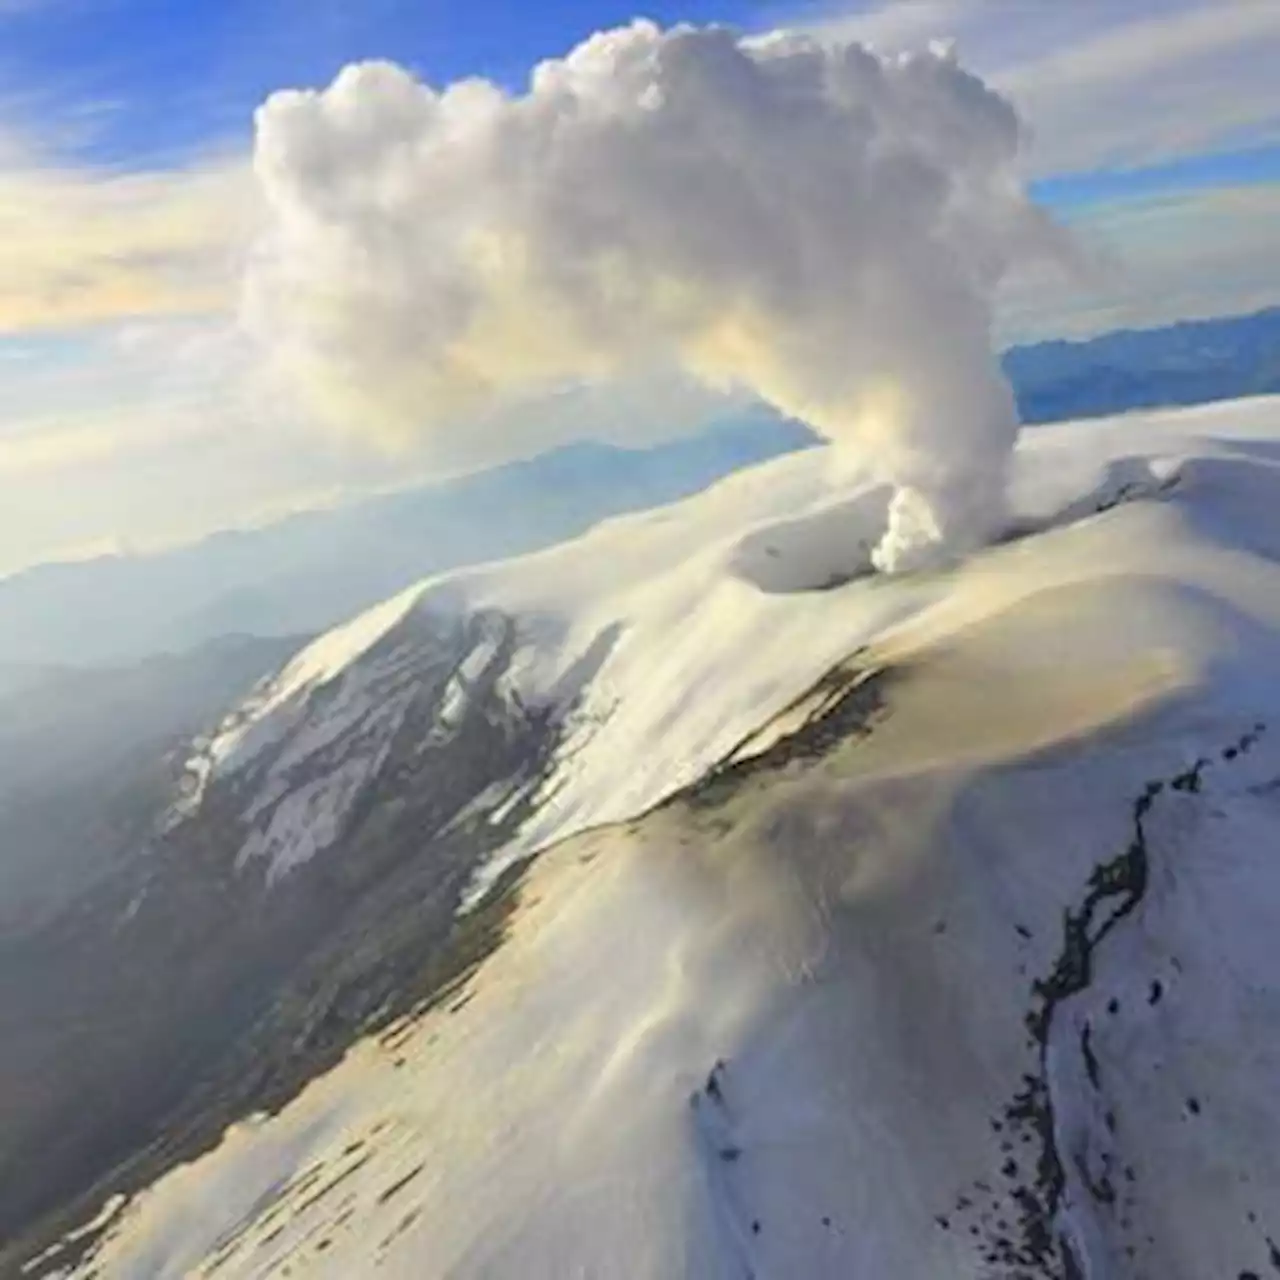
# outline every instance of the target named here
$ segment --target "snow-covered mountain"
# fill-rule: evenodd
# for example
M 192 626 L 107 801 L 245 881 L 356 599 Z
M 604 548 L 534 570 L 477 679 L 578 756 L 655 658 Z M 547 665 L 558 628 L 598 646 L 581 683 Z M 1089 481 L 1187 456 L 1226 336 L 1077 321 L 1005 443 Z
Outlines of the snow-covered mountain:
M 134 1108 L 98 1180 L 0 1256 L 29 1275 L 569 1277 L 1250 1277 L 1280 1270 L 1280 987 L 1270 955 L 1280 904 L 1273 853 L 1280 816 L 1280 400 L 1262 399 L 1027 431 L 1016 455 L 1013 522 L 1004 541 L 950 570 L 889 580 L 867 572 L 889 494 L 815 450 L 767 462 L 678 505 L 615 520 L 562 548 L 430 579 L 313 643 L 193 744 L 136 869 L 74 920 L 84 955 L 136 957 L 87 996 L 65 1049 L 110 1042 L 92 1064 Z M 43 1213 L 73 1186 L 33 1123 L 8 1172 L 42 1159 Z M 64 1140 L 97 1151 L 103 1133 L 79 1117 Z M 117 1009 L 141 990 L 156 1003 L 128 1019 Z

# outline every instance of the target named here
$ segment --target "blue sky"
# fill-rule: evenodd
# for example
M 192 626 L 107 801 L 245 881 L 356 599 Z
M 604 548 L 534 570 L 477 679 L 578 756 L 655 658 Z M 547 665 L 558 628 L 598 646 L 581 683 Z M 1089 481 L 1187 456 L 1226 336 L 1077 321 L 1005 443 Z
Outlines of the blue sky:
M 662 23 L 725 21 L 753 31 L 788 24 L 854 36 L 894 50 L 955 36 L 962 60 L 1012 99 L 1031 130 L 1025 173 L 1034 193 L 1074 230 L 1092 270 L 1072 281 L 1032 279 L 1010 289 L 997 334 L 1004 341 L 1252 309 L 1280 298 L 1280 2 L 1264 0 L 888 0 L 884 3 L 747 3 L 742 0 L 552 0 L 0 0 L 0 573 L 34 561 L 117 546 L 148 547 L 405 481 L 409 462 L 368 456 L 348 442 L 246 411 L 253 390 L 237 389 L 226 336 L 235 308 L 237 265 L 253 228 L 254 186 L 248 167 L 254 108 L 274 89 L 325 85 L 349 61 L 391 58 L 438 86 L 474 74 L 519 89 L 538 60 L 563 53 L 587 35 L 642 13 Z
M 254 109 L 270 92 L 283 87 L 324 85 L 349 62 L 381 57 L 398 61 L 435 85 L 478 74 L 518 90 L 536 61 L 562 52 L 591 31 L 626 22 L 640 10 L 629 0 L 570 0 L 533 4 L 502 0 L 156 0 L 12 0 L 9 13 L 0 0 L 0 78 L 17 120 L 45 132 L 58 156 L 84 164 L 148 168 L 180 165 L 215 150 L 249 147 Z M 1280 181 L 1280 147 L 1274 143 L 1239 147 L 1228 136 L 1220 149 L 1043 177 L 1033 189 L 1048 204 L 1067 207 L 1165 191 Z M 658 22 L 726 22 L 750 29 L 769 24 L 771 9 L 741 0 L 651 0 L 641 11 Z M 1131 14 L 1174 15 L 1181 6 L 1131 2 L 1112 6 Z M 948 7 L 915 0 L 883 11 L 925 11 L 919 29 L 929 30 L 929 14 Z M 811 21 L 830 19 L 831 10 L 809 5 L 788 15 Z M 949 6 L 968 15 L 993 12 L 991 3 Z M 1029 7 L 1010 0 L 1001 11 L 1006 22 Z
M 177 163 L 214 145 L 248 145 L 253 108 L 276 88 L 326 84 L 346 63 L 373 58 L 394 59 L 436 84 L 478 74 L 515 89 L 538 60 L 561 53 L 591 31 L 629 21 L 638 11 L 628 0 L 558 0 L 554 4 L 458 0 L 112 0 L 34 0 L 5 20 L 0 75 L 30 110 L 65 120 L 68 149 L 83 159 L 108 163 Z M 663 23 L 754 20 L 751 7 L 728 0 L 657 0 L 642 7 L 645 15 Z
M 1280 146 L 1264 145 L 1243 149 L 1180 156 L 1154 164 L 1125 169 L 1103 168 L 1041 178 L 1031 183 L 1031 190 L 1039 201 L 1067 216 L 1070 210 L 1123 199 L 1280 183 Z

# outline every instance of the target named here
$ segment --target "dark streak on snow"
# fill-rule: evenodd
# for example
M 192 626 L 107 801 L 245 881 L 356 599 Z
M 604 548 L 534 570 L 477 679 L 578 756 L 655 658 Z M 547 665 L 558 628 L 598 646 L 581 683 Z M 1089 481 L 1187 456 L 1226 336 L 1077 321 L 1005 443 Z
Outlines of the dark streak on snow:
M 755 774 L 776 771 L 795 763 L 810 763 L 820 759 L 849 739 L 868 737 L 885 709 L 885 695 L 890 683 L 902 670 L 860 665 L 866 653 L 860 650 L 828 670 L 810 689 L 791 703 L 767 725 L 745 737 L 699 781 L 657 805 L 658 810 L 682 803 L 701 808 L 714 808 L 730 800 L 742 783 Z M 803 708 L 807 708 L 798 728 L 772 736 L 771 729 L 795 716 Z
M 382 1205 L 387 1203 L 405 1189 L 418 1177 L 423 1173 L 426 1167 L 425 1163 L 420 1163 L 396 1181 L 381 1192 L 377 1198 L 377 1204 Z
M 1036 1071 L 1024 1076 L 1023 1085 L 1003 1114 L 1004 1124 L 1040 1147 L 1033 1180 L 1011 1188 L 1010 1195 L 1020 1214 L 1016 1242 L 1003 1233 L 987 1240 L 985 1258 L 1007 1280 L 1082 1280 L 1085 1274 L 1080 1256 L 1061 1219 L 1067 1176 L 1054 1107 L 1048 1061 L 1050 1040 L 1063 1003 L 1091 987 L 1097 950 L 1108 935 L 1137 909 L 1148 888 L 1150 852 L 1146 821 L 1156 800 L 1167 788 L 1191 795 L 1200 793 L 1203 773 L 1212 763 L 1203 758 L 1170 779 L 1151 780 L 1132 803 L 1132 836 L 1126 849 L 1094 869 L 1081 905 L 1064 913 L 1062 943 L 1050 973 L 1032 984 L 1033 1003 L 1024 1020 L 1036 1051 Z M 1104 1156 L 1102 1177 L 1092 1177 L 1082 1152 L 1074 1152 L 1071 1160 L 1086 1189 L 1098 1205 L 1114 1206 L 1118 1197 L 1107 1172 L 1111 1160 Z M 1092 1044 L 1092 1025 L 1084 1023 L 1078 1044 L 1088 1079 L 1095 1090 L 1101 1090 L 1101 1068 Z M 1230 762 L 1249 751 L 1265 729 L 1259 724 L 1221 752 L 1220 759 Z M 1149 1003 L 1157 1004 L 1163 989 L 1157 981 L 1150 988 Z M 1121 1008 L 1113 996 L 1105 1007 L 1113 1017 Z M 1107 1129 L 1114 1132 L 1115 1113 L 1107 1111 Z M 1126 1169 L 1126 1183 L 1134 1182 L 1132 1169 Z M 1125 1207 L 1132 1206 L 1132 1195 L 1126 1195 Z M 1279 1251 L 1273 1262 L 1280 1271 Z

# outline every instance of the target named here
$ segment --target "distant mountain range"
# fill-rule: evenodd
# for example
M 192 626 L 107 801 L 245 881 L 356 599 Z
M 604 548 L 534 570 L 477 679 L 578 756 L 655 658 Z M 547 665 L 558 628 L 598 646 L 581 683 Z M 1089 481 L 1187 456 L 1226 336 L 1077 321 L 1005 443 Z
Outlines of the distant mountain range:
M 425 576 L 459 566 L 526 552 L 573 537 L 609 516 L 659 505 L 690 495 L 739 468 L 816 442 L 808 429 L 763 410 L 642 451 L 585 441 L 479 473 L 331 509 L 298 514 L 259 529 L 225 532 L 165 553 L 41 565 L 0 581 L 0 695 L 52 664 L 89 665 L 130 661 L 153 653 L 182 651 L 224 634 L 292 635 L 325 629 Z
M 1004 356 L 1004 369 L 1014 387 L 1023 422 L 1036 423 L 1106 415 L 1141 408 L 1191 404 L 1280 392 L 1280 310 L 1279 306 L 1243 316 L 1179 323 L 1151 330 L 1120 330 L 1083 342 L 1051 341 L 1010 349 Z
M 0 581 L 0 697 L 51 664 L 88 665 L 129 661 L 158 652 L 180 652 L 224 634 L 289 635 L 319 632 L 428 575 L 463 565 L 511 556 L 576 536 L 609 516 L 668 503 L 696 492 L 737 469 L 816 443 L 809 430 L 760 408 L 688 437 L 638 451 L 585 441 L 494 469 L 333 509 L 299 514 L 262 528 L 222 533 L 167 553 L 38 566 Z M 1055 341 L 1013 348 L 1003 358 L 1025 423 L 1037 423 L 1280 391 L 1280 307 L 1246 316 L 1110 334 L 1085 342 Z

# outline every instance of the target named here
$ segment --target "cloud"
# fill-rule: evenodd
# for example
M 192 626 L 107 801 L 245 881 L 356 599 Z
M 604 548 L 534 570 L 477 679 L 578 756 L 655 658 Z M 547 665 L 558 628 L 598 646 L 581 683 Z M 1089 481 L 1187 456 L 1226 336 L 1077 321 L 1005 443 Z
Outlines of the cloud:
M 161 440 L 171 439 L 176 434 L 173 419 L 165 413 L 145 420 L 132 415 L 123 423 L 96 415 L 87 422 L 75 423 L 39 421 L 0 436 L 0 477 L 28 476 L 34 473 L 56 471 L 62 474 L 71 469 L 92 466 L 125 453 L 141 451 Z
M 142 465 L 164 452 L 198 451 L 202 443 L 224 433 L 228 423 L 247 424 L 248 390 L 241 342 L 227 322 L 168 320 L 120 323 L 66 334 L 26 334 L 22 339 L 0 342 L 0 358 L 4 358 L 5 408 L 0 420 L 0 481 L 11 484 L 39 478 L 68 479 L 75 473 L 100 474 L 103 465 Z
M 1042 169 L 1062 170 L 1142 164 L 1280 134 L 1280 104 L 1275 96 L 1274 69 L 1280 62 L 1280 7 L 1271 0 L 1198 6 L 1178 14 L 1130 22 L 1075 45 L 1020 64 L 996 75 L 1001 87 L 1017 101 L 1042 137 L 1036 160 Z
M 914 0 L 909 3 L 898 2 L 875 6 L 832 6 L 830 10 L 788 20 L 788 24 L 807 31 L 816 37 L 838 43 L 856 41 L 890 52 L 905 52 L 925 46 L 930 41 L 958 36 L 967 24 L 966 15 L 972 16 L 973 5 L 960 0 Z
M 198 538 L 225 527 L 250 525 L 294 511 L 415 481 L 402 462 L 326 435 L 261 406 L 242 370 L 240 342 L 224 321 L 178 322 L 167 319 L 110 325 L 69 334 L 41 333 L 0 341 L 4 394 L 0 414 L 0 575 L 48 559 L 75 557 L 87 546 L 109 538 L 142 552 Z
M 541 64 L 523 97 L 473 79 L 437 93 L 391 63 L 349 66 L 326 91 L 278 93 L 258 112 L 255 167 L 272 220 L 247 276 L 245 319 L 270 356 L 325 416 L 363 428 L 376 422 L 402 434 L 422 428 L 441 443 L 529 395 L 566 385 L 603 384 L 671 367 L 715 389 L 745 389 L 806 422 L 875 467 L 899 490 L 877 559 L 886 568 L 973 543 L 998 516 L 1015 424 L 1012 399 L 989 349 L 990 296 L 1012 262 L 1057 250 L 1055 233 L 1028 203 L 1013 174 L 1021 130 L 1012 108 L 942 52 L 880 59 L 861 47 L 783 33 L 745 41 L 726 28 L 659 28 L 643 22 L 594 36 L 563 59 Z
M 135 173 L 52 167 L 26 154 L 0 169 L 0 334 L 40 328 L 78 326 L 122 318 L 190 314 L 228 306 L 237 267 L 233 254 L 248 233 L 254 190 L 244 162 L 208 163 L 184 170 Z
M 1280 138 L 1280 106 L 1274 88 L 1275 67 L 1280 63 L 1280 6 L 1273 0 L 1162 0 L 1157 4 L 1078 3 L 1022 5 L 1011 22 L 1009 4 L 950 0 L 903 1 L 870 10 L 832 12 L 814 28 L 832 39 L 876 39 L 890 48 L 911 47 L 930 37 L 956 37 L 964 58 L 1019 107 L 1035 132 L 1031 160 L 1037 174 L 1144 164 L 1191 152 Z
M 1084 249 L 1105 266 L 1089 278 L 1087 288 L 1077 281 L 1034 273 L 1011 279 L 1002 296 L 1001 328 L 1006 339 L 1019 341 L 1052 336 L 1084 336 L 1122 327 L 1151 327 L 1183 319 L 1244 312 L 1275 304 L 1280 297 L 1280 256 L 1276 252 L 1276 229 L 1280 224 L 1280 183 L 1165 193 L 1080 207 L 1070 213 L 1071 227 Z

